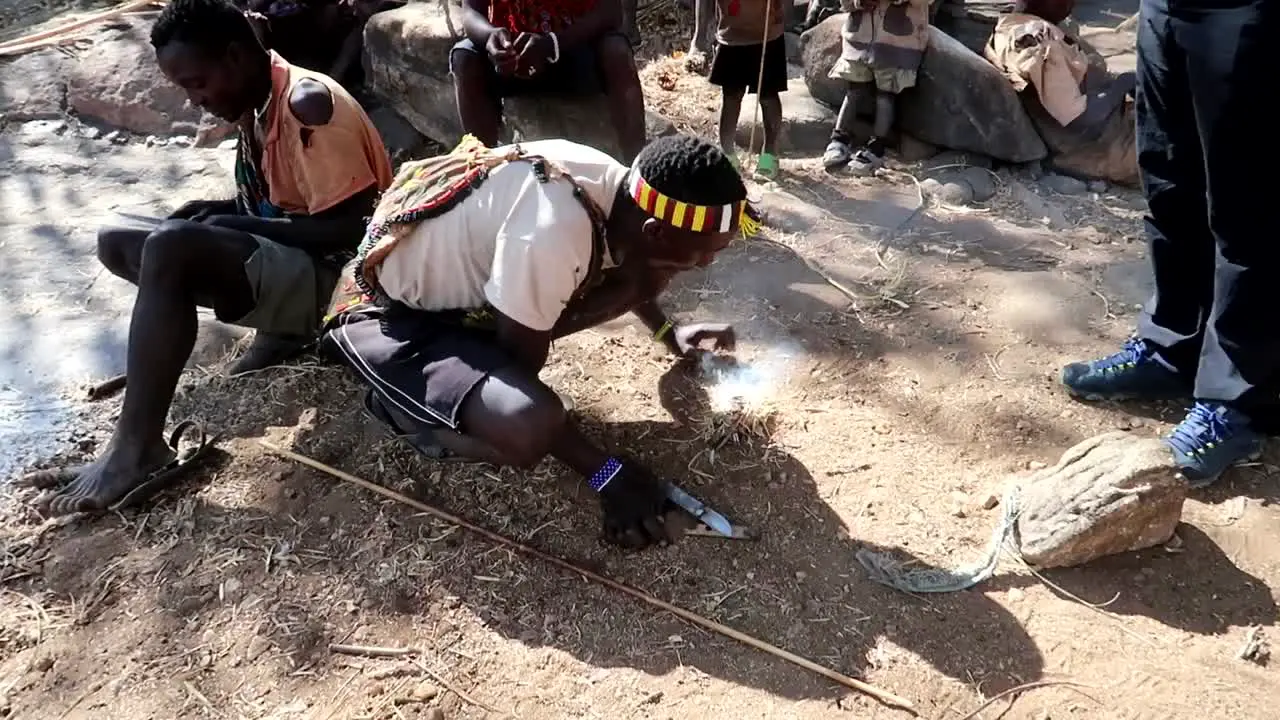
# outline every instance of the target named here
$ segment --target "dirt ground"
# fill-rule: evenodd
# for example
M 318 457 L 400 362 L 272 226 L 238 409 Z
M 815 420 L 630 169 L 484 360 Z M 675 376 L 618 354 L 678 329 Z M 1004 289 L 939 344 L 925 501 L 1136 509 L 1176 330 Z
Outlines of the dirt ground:
M 780 183 L 752 189 L 768 212 L 769 230 L 680 284 L 665 302 L 682 318 L 732 320 L 742 335 L 741 357 L 764 369 L 776 426 L 770 436 L 731 439 L 713 451 L 706 438 L 712 398 L 700 379 L 661 356 L 636 325 L 624 321 L 559 342 L 543 378 L 573 399 L 577 418 L 603 444 L 637 455 L 761 536 L 755 543 L 695 538 L 637 555 L 600 544 L 596 503 L 563 466 L 549 461 L 530 472 L 431 463 L 381 433 L 361 412 L 359 387 L 342 370 L 314 359 L 232 381 L 208 352 L 184 379 L 171 419 L 197 417 L 224 436 L 210 465 L 147 509 L 64 524 L 42 522 L 19 492 L 0 508 L 0 716 L 46 720 L 66 718 L 490 718 L 907 718 L 821 677 L 379 496 L 267 453 L 262 438 L 401 492 L 909 699 L 929 718 L 1269 718 L 1280 699 L 1276 667 L 1236 657 L 1252 627 L 1274 635 L 1280 563 L 1275 453 L 1189 500 L 1176 544 L 1038 577 L 1007 563 L 994 580 L 971 591 L 928 597 L 908 596 L 868 582 L 853 556 L 860 547 L 891 551 L 930 564 L 955 566 L 981 554 L 1000 510 L 982 508 L 1009 476 L 1053 462 L 1066 447 L 1101 431 L 1161 432 L 1178 408 L 1093 406 L 1071 402 L 1054 385 L 1061 363 L 1107 351 L 1123 339 L 1150 287 L 1140 232 L 1141 197 L 1126 190 L 1056 196 L 1029 175 L 1000 169 L 996 199 L 971 209 L 923 205 L 912 167 L 898 166 L 877 181 L 827 177 L 812 158 L 785 158 Z M 104 170 L 130 173 L 145 149 L 55 135 L 33 142 L 22 127 L 4 129 L 7 170 L 50 185 L 68 180 L 67 165 L 39 153 L 94 153 Z M 91 206 L 185 200 L 194 188 L 152 183 L 91 186 Z M 119 400 L 85 406 L 73 456 L 91 456 L 106 437 Z M 332 642 L 419 650 L 413 658 L 351 657 L 330 652 Z M 59 232 L 80 256 L 91 255 L 92 229 L 63 220 Z M 29 198 L 25 213 L 65 216 L 55 196 Z M 201 151 L 197 186 L 213 181 L 218 151 Z M 197 151 L 167 146 L 144 152 L 178 164 Z M 94 292 L 127 299 L 126 290 L 105 277 Z M 0 226 L 16 248 L 24 226 L 11 219 Z

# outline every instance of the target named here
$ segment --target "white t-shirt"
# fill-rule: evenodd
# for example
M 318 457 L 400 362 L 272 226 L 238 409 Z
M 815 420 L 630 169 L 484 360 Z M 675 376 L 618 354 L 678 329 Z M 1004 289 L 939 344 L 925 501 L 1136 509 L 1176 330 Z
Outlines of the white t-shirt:
M 504 315 L 533 330 L 550 331 L 588 271 L 592 248 L 592 223 L 566 178 L 539 182 L 529 161 L 515 161 L 495 168 L 483 182 L 454 209 L 422 223 L 387 256 L 378 271 L 378 282 L 391 298 L 421 310 L 472 309 L 487 302 Z M 608 215 L 619 188 L 625 181 L 629 169 L 602 151 L 558 138 L 520 144 L 528 154 L 541 156 L 565 170 Z

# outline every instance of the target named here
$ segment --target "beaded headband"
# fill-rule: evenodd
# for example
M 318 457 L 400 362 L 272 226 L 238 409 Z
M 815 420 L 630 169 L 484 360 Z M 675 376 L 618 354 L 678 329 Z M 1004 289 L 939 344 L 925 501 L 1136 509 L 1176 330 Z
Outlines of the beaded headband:
M 711 206 L 697 205 L 677 200 L 662 193 L 649 184 L 641 175 L 638 168 L 632 167 L 629 178 L 629 192 L 640 208 L 653 217 L 677 228 L 698 232 L 731 232 L 739 229 L 746 238 L 759 231 L 760 222 L 755 211 L 746 200 L 728 204 Z

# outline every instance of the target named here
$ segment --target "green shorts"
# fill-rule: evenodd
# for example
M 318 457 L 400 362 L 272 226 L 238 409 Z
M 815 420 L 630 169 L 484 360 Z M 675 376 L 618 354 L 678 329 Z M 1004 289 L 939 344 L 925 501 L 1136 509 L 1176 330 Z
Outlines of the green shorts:
M 316 335 L 319 330 L 323 313 L 338 278 L 338 271 L 318 263 L 305 251 L 283 245 L 255 234 L 258 248 L 245 263 L 245 271 L 254 295 L 254 309 L 231 324 L 275 334 Z
M 873 83 L 879 92 L 897 94 L 915 85 L 917 81 L 917 70 L 897 69 L 876 69 L 865 63 L 843 58 L 838 59 L 828 74 L 830 78 L 857 84 L 866 84 Z

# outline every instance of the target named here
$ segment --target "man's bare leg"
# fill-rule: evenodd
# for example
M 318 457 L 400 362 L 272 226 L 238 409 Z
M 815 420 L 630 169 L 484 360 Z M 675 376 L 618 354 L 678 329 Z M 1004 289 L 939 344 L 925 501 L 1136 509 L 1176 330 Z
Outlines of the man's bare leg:
M 253 293 L 243 266 L 258 246 L 250 235 L 187 221 L 167 221 L 145 237 L 139 257 L 137 279 L 139 289 L 131 320 L 127 356 L 127 388 L 123 408 L 111 441 L 98 459 L 78 471 L 68 486 L 44 501 L 49 512 L 56 514 L 103 509 L 118 500 L 155 470 L 171 461 L 174 454 L 164 441 L 163 428 L 180 376 L 195 344 L 197 328 L 196 297 L 211 297 L 220 318 L 233 320 L 247 314 L 253 308 Z M 119 234 L 121 247 L 108 248 L 127 256 L 131 238 Z M 113 270 L 127 270 L 127 262 Z
M 625 38 L 618 35 L 607 35 L 597 43 L 597 58 L 603 78 L 612 120 L 618 131 L 618 139 L 623 155 L 621 161 L 629 165 L 646 144 L 646 117 L 643 94 L 632 48 Z
M 497 145 L 502 118 L 500 105 L 494 101 L 487 85 L 489 75 L 484 63 L 488 62 L 487 58 L 466 50 L 453 50 L 450 59 L 458 113 L 464 133 L 470 133 L 487 146 L 492 147 Z

